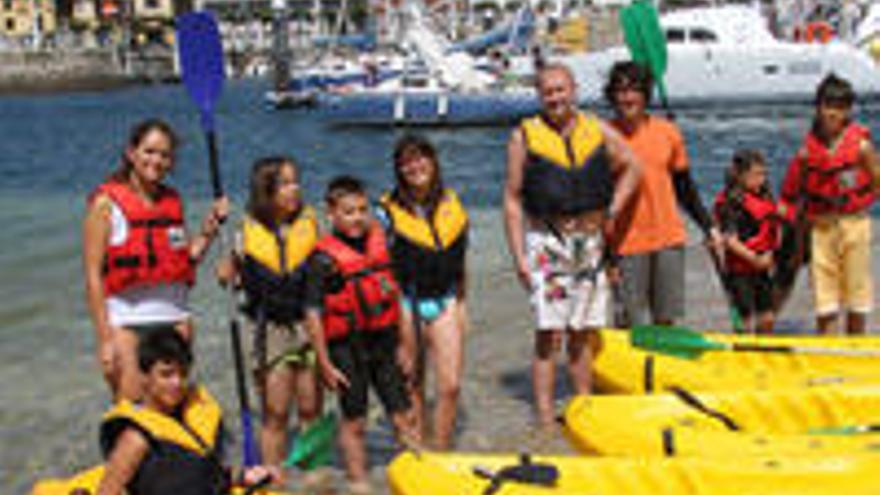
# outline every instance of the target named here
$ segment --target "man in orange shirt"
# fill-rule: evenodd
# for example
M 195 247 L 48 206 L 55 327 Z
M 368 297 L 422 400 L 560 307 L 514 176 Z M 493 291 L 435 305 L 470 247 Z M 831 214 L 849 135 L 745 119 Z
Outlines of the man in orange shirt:
M 622 296 L 627 320 L 625 325 L 672 324 L 684 316 L 684 249 L 686 241 L 686 230 L 679 211 L 680 204 L 701 228 L 716 250 L 722 246 L 721 234 L 703 205 L 688 171 L 688 159 L 681 133 L 675 123 L 645 112 L 651 95 L 653 83 L 649 69 L 633 62 L 619 62 L 613 66 L 605 89 L 606 97 L 615 110 L 616 116 L 612 123 L 644 165 L 641 185 L 635 197 L 615 220 L 614 243 L 621 258 Z

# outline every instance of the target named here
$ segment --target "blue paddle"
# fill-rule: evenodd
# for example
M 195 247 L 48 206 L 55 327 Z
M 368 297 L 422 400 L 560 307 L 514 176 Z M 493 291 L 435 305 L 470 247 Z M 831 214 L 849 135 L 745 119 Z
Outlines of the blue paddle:
M 201 126 L 206 138 L 208 148 L 211 179 L 214 198 L 220 198 L 224 195 L 221 179 L 214 126 L 214 115 L 215 105 L 221 95 L 224 79 L 224 68 L 223 53 L 220 34 L 215 20 L 210 14 L 203 12 L 194 12 L 180 16 L 177 20 L 177 36 L 182 79 L 191 98 L 200 111 Z M 259 455 L 254 435 L 243 360 L 239 323 L 235 313 L 232 283 L 229 286 L 230 293 L 229 306 L 230 329 L 240 410 L 240 416 L 243 440 L 243 464 L 248 467 L 259 463 Z M 223 252 L 223 236 L 221 230 L 220 251 Z

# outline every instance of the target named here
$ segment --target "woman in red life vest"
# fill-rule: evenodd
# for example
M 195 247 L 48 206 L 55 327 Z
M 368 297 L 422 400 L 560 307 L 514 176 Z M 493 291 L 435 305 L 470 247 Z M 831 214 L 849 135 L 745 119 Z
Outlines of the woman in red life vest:
M 774 265 L 774 251 L 777 247 L 779 238 L 779 224 L 776 212 L 776 205 L 770 192 L 767 180 L 767 171 L 763 154 L 753 150 L 739 150 L 734 155 L 728 172 L 727 185 L 715 198 L 715 215 L 725 234 L 727 273 L 734 303 L 744 321 L 746 328 L 761 333 L 771 333 L 774 325 L 773 294 L 771 271 Z
M 195 267 L 210 245 L 228 211 L 228 200 L 222 197 L 214 202 L 197 235 L 190 237 L 185 227 L 182 201 L 177 191 L 162 182 L 174 165 L 177 138 L 169 125 L 161 120 L 150 119 L 133 126 L 118 169 L 90 194 L 86 216 L 83 223 L 83 258 L 88 308 L 95 328 L 98 362 L 115 399 L 139 400 L 142 391 L 136 353 L 139 336 L 172 325 L 190 342 L 192 337 L 191 315 L 187 303 L 188 292 L 194 281 Z
M 873 295 L 871 263 L 871 221 L 869 210 L 874 201 L 878 179 L 878 162 L 869 129 L 852 120 L 851 115 L 855 94 L 849 82 L 831 74 L 820 83 L 816 96 L 816 112 L 812 128 L 789 166 L 781 188 L 780 211 L 787 220 L 804 219 L 810 228 L 809 245 L 811 277 L 818 331 L 824 333 L 834 332 L 840 313 L 846 313 L 846 332 L 852 334 L 861 334 L 865 332 L 867 318 L 873 308 Z

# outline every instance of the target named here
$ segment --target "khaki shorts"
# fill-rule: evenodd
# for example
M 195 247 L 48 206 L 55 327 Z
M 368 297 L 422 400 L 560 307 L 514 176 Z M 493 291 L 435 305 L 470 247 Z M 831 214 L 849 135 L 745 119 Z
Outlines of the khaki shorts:
M 612 304 L 611 289 L 602 261 L 604 244 L 601 235 L 570 234 L 559 238 L 550 232 L 531 230 L 525 234 L 526 253 L 531 274 L 531 291 L 530 301 L 538 330 L 590 330 L 611 325 Z
M 871 257 L 871 219 L 866 213 L 857 215 L 829 216 L 821 217 L 813 222 L 811 234 L 811 246 L 812 252 L 811 271 L 816 313 L 821 316 L 837 313 L 843 309 L 850 312 L 861 313 L 870 313 L 873 307 L 873 299 Z
M 248 329 L 252 338 L 250 342 L 250 352 L 253 370 L 256 374 L 261 374 L 283 365 L 313 367 L 315 363 L 315 355 L 310 343 L 304 323 L 282 324 L 270 321 L 266 322 L 262 333 L 254 321 L 248 321 Z

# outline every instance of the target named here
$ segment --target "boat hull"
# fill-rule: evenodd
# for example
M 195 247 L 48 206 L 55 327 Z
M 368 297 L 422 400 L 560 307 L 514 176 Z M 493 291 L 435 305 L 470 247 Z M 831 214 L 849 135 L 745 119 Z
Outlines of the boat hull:
M 834 385 L 821 387 L 760 391 L 690 393 L 685 391 L 647 396 L 578 396 L 571 400 L 563 414 L 566 436 L 578 450 L 589 454 L 647 456 L 691 455 L 718 458 L 738 458 L 748 455 L 780 455 L 793 456 L 843 454 L 877 451 L 880 446 L 880 434 L 827 434 L 855 425 L 871 425 L 880 423 L 880 385 Z
M 693 391 L 728 390 L 764 390 L 791 387 L 803 387 L 839 383 L 880 382 L 880 360 L 873 358 L 774 352 L 707 352 L 692 360 L 648 352 L 630 345 L 628 331 L 607 329 L 601 331 L 601 347 L 594 361 L 594 372 L 598 388 L 603 392 L 630 394 L 662 392 L 672 386 L 678 386 Z M 880 338 L 871 336 L 861 337 L 828 337 L 782 336 L 758 337 L 708 333 L 709 338 L 714 340 L 775 345 L 786 345 L 859 349 L 880 349 Z
M 739 459 L 735 462 L 715 459 L 666 459 L 596 458 L 557 456 L 535 456 L 532 462 L 553 464 L 560 474 L 553 488 L 515 482 L 502 482 L 498 494 L 538 495 L 559 494 L 596 495 L 748 495 L 872 494 L 880 492 L 880 477 L 875 476 L 880 463 L 878 455 L 842 457 Z M 391 492 L 396 495 L 477 495 L 489 493 L 490 481 L 474 473 L 474 467 L 492 471 L 518 464 L 517 456 L 498 454 L 457 454 L 424 453 L 420 455 L 408 452 L 400 455 L 388 466 L 387 474 Z
M 516 121 L 540 110 L 540 105 L 533 92 L 453 92 L 449 91 L 401 92 L 381 92 L 319 95 L 318 111 L 330 124 L 343 125 L 415 125 L 432 126 L 455 125 L 488 125 Z

